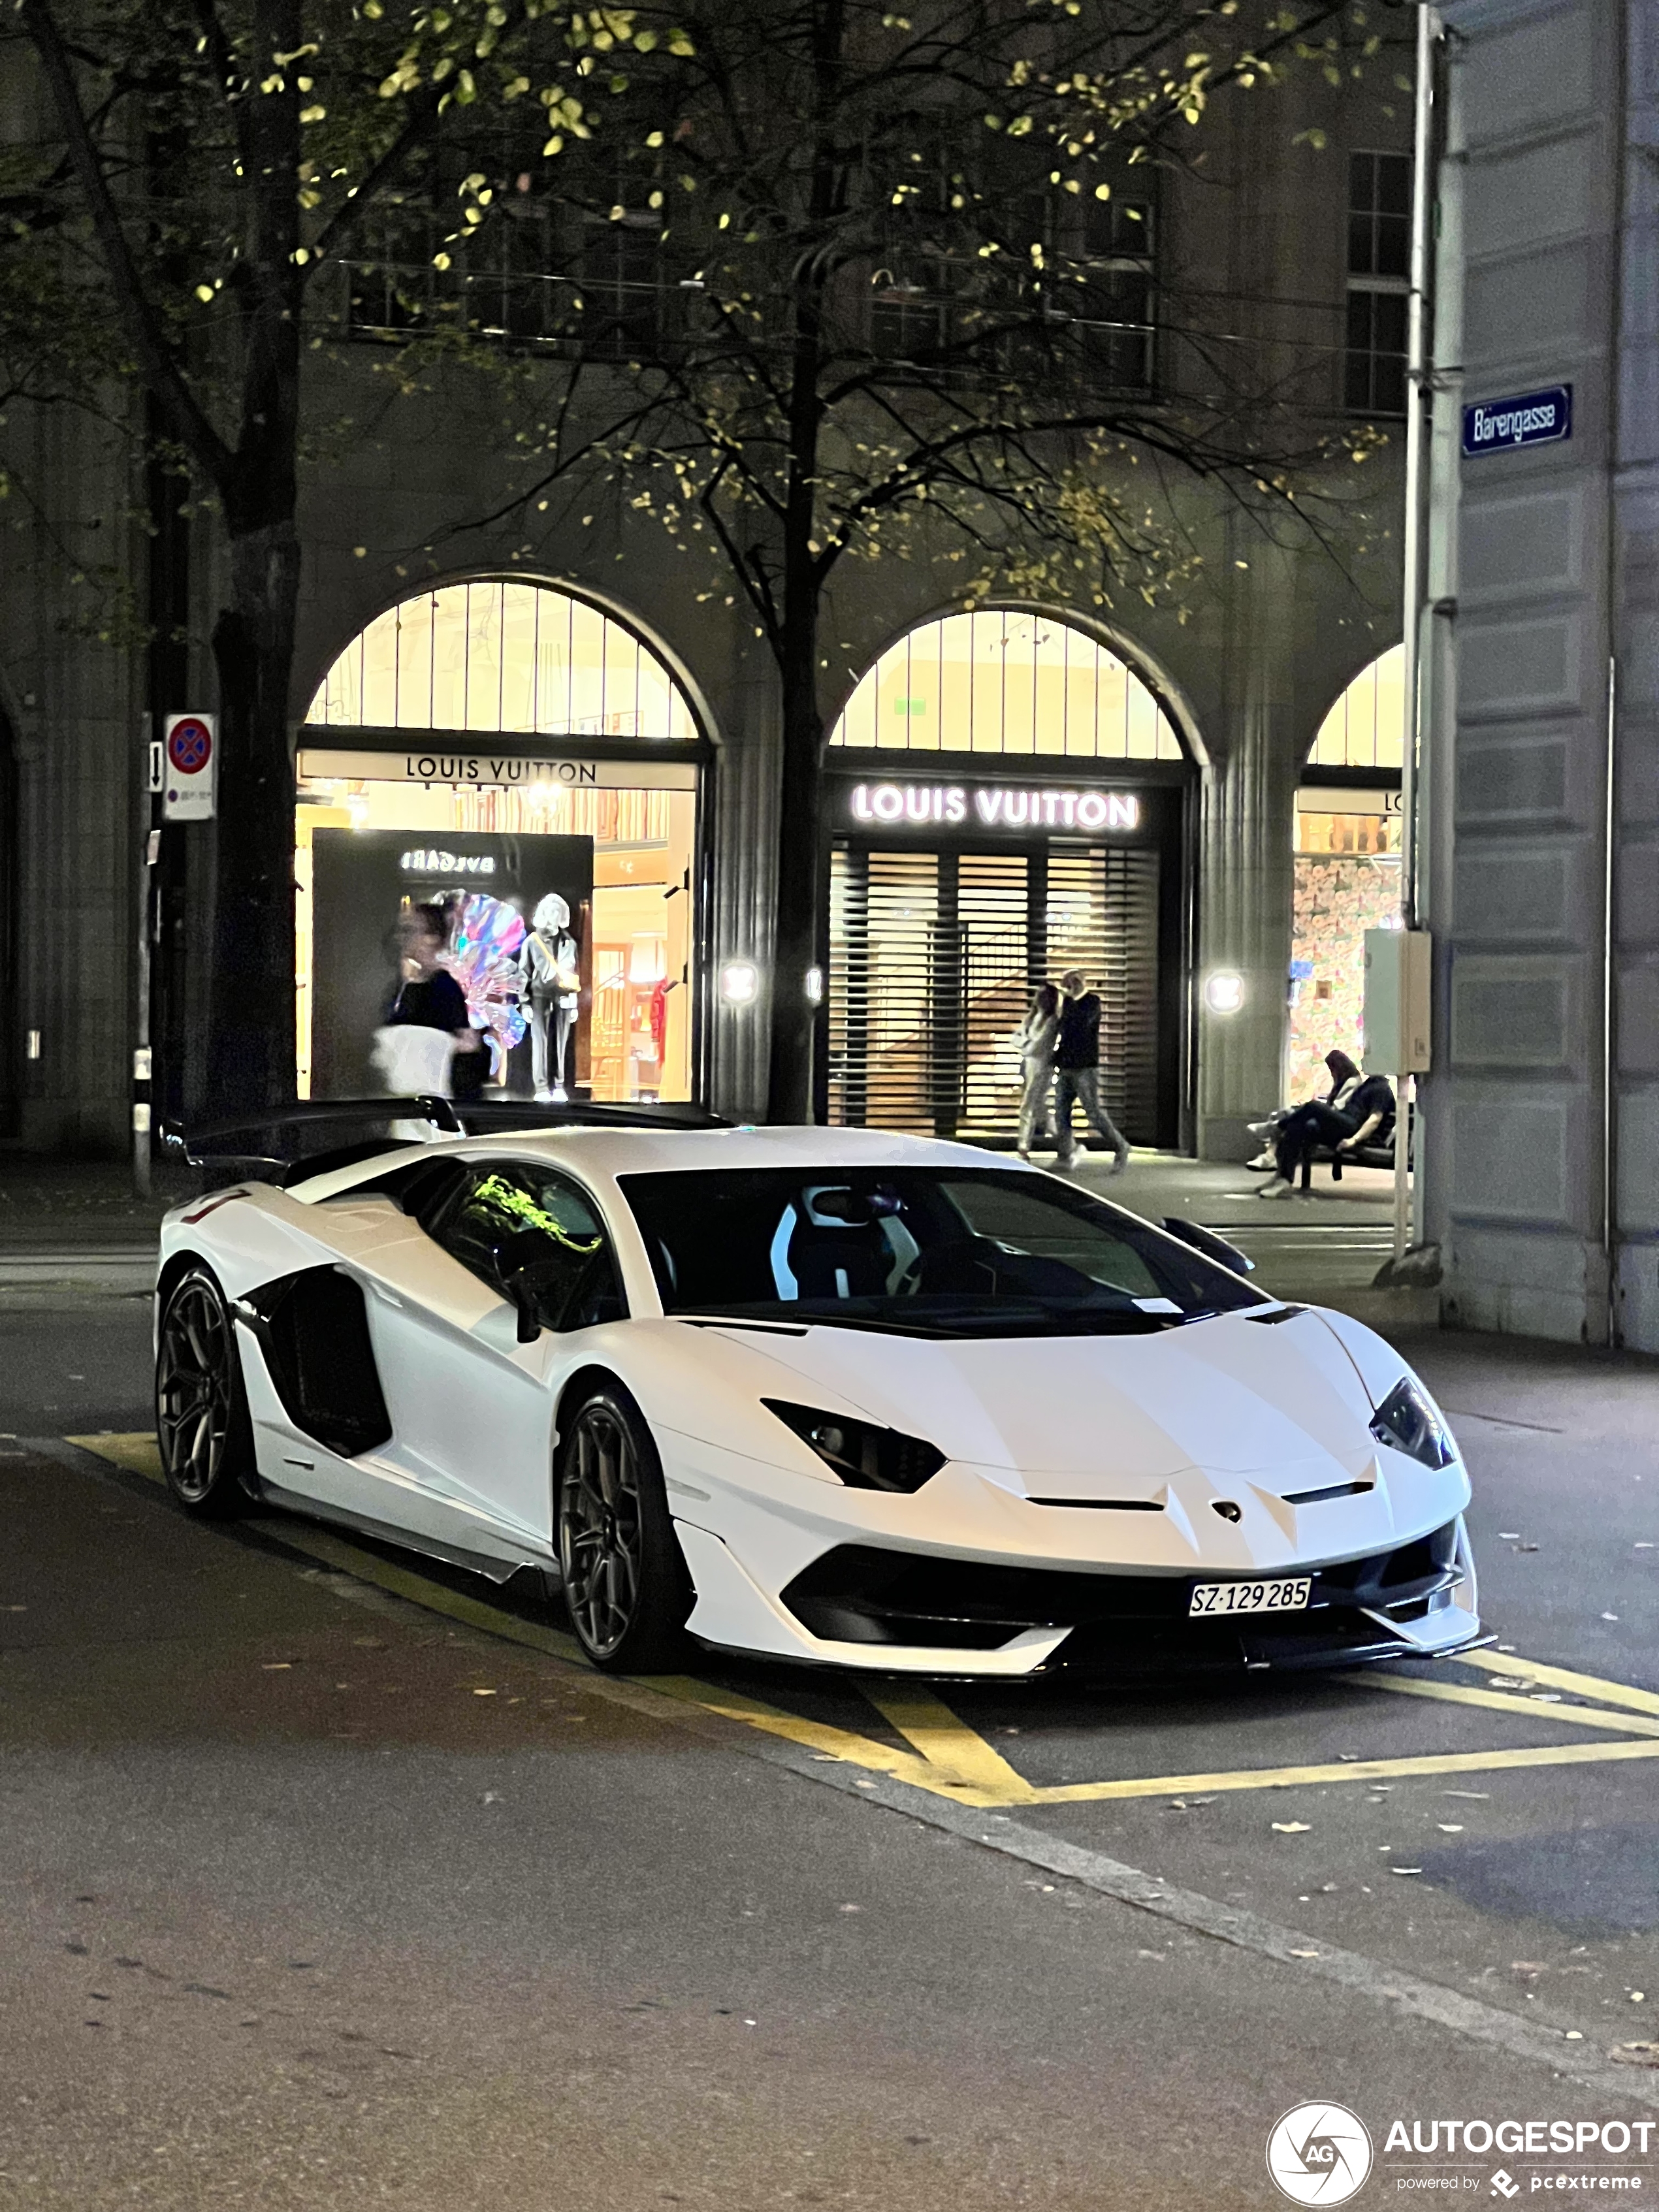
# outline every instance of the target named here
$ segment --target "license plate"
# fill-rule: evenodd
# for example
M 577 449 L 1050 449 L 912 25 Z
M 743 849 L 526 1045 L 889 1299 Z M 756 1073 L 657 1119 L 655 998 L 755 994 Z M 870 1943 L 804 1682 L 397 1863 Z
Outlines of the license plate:
M 1311 1577 L 1255 1582 L 1239 1582 L 1194 1586 L 1188 1610 L 1191 1617 L 1230 1615 L 1305 1609 L 1310 1601 Z

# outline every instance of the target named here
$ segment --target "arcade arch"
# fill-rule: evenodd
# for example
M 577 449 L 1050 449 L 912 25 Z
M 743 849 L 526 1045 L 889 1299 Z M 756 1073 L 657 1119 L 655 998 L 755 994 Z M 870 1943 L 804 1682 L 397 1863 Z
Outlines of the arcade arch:
M 487 1051 L 489 1095 L 647 1101 L 693 1095 L 699 789 L 708 748 L 690 700 L 661 653 L 618 615 L 566 588 L 526 578 L 484 576 L 442 583 L 402 599 L 377 616 L 337 653 L 318 687 L 300 734 L 296 830 L 299 968 L 295 1048 L 301 1096 L 352 1096 L 385 1087 L 373 1067 L 374 1039 L 398 991 L 393 930 L 398 912 L 412 903 L 439 903 L 448 921 L 443 964 L 455 975 Z
M 1187 919 L 1195 774 L 1190 750 L 1167 702 L 1128 660 L 1077 620 L 1028 608 L 989 606 L 925 621 L 887 647 L 855 684 L 830 734 L 825 830 L 830 843 L 823 1109 L 829 1120 L 1013 1142 L 1021 1084 L 1018 1033 L 1034 985 L 1079 968 L 1102 998 L 1103 1091 L 1113 1120 L 1139 1144 L 1177 1145 L 1187 1079 Z

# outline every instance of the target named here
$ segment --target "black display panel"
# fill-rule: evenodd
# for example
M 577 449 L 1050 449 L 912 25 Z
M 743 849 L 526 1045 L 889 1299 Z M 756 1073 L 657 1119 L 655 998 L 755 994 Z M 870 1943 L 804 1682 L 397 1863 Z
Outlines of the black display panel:
M 574 1087 L 577 1057 L 589 1012 L 586 965 L 592 922 L 593 841 L 590 837 L 535 833 L 446 832 L 319 828 L 313 836 L 312 1096 L 320 1098 L 373 1096 L 386 1088 L 372 1061 L 375 1031 L 385 1023 L 400 988 L 398 917 L 407 904 L 440 904 L 450 920 L 450 942 L 443 961 L 465 993 L 471 1021 L 491 1043 L 489 1078 L 512 1097 L 532 1097 L 539 1089 Z

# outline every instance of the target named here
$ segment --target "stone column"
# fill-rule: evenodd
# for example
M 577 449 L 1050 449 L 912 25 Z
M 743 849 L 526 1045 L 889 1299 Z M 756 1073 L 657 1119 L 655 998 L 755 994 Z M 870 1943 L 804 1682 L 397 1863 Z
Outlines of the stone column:
M 1297 562 L 1256 536 L 1238 532 L 1248 570 L 1236 573 L 1218 626 L 1219 665 L 1206 736 L 1212 758 L 1203 781 L 1198 873 L 1198 1153 L 1201 1158 L 1243 1161 L 1256 1149 L 1245 1127 L 1279 1103 L 1293 896 L 1293 809 L 1299 758 L 1291 646 Z M 1211 1012 L 1203 999 L 1206 980 L 1224 971 L 1243 979 L 1243 1005 L 1231 1015 Z

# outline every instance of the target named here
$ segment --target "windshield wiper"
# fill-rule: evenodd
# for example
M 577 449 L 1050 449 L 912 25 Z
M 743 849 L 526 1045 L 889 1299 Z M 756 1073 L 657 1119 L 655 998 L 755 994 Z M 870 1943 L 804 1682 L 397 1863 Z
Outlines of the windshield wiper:
M 994 1301 L 953 1314 L 919 1316 L 851 1314 L 836 1310 L 799 1310 L 794 1319 L 678 1311 L 666 1316 L 695 1327 L 747 1328 L 763 1333 L 798 1335 L 818 1326 L 940 1341 L 994 1338 L 1001 1334 L 1024 1337 L 1049 1333 L 1056 1334 L 1143 1335 L 1212 1315 L 1149 1314 L 1132 1307 L 1052 1307 L 1036 1301 Z
M 944 1340 L 988 1340 L 1001 1335 L 1024 1337 L 1044 1334 L 1148 1334 L 1176 1323 L 1180 1316 L 1147 1315 L 1133 1309 L 1101 1309 L 1077 1310 L 1049 1308 L 1036 1301 L 999 1301 L 955 1314 L 930 1316 L 927 1320 L 847 1316 L 833 1313 L 811 1316 L 811 1323 Z
M 757 1317 L 672 1311 L 665 1316 L 694 1327 L 705 1328 L 734 1328 L 797 1336 L 805 1334 L 805 1324 Z

